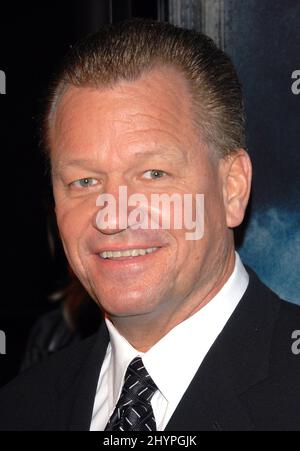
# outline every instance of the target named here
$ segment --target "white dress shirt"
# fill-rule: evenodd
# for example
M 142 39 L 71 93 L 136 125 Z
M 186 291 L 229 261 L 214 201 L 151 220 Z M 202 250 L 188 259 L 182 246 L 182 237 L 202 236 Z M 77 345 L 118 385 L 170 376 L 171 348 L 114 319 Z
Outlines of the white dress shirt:
M 110 339 L 100 374 L 94 404 L 90 431 L 103 431 L 113 411 L 122 391 L 123 381 L 129 363 L 137 356 L 141 356 L 145 367 L 158 388 L 151 401 L 158 431 L 163 431 L 201 364 L 206 355 L 232 314 L 242 297 L 248 285 L 249 277 L 237 253 L 236 252 L 235 266 L 232 274 L 218 293 L 202 308 L 193 315 L 175 327 L 145 353 L 139 352 L 122 336 L 108 319 L 105 320 L 109 331 Z

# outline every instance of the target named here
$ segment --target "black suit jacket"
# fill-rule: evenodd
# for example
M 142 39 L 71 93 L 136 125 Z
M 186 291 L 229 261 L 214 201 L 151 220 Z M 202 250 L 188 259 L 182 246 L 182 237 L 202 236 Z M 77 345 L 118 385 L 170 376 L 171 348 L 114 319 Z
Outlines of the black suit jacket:
M 292 332 L 300 329 L 300 307 L 281 300 L 258 280 L 254 273 L 250 271 L 250 282 L 246 292 L 235 311 L 208 353 L 165 429 L 167 431 L 238 430 L 300 430 L 300 355 L 292 352 Z M 109 339 L 105 323 L 97 334 L 54 355 L 38 366 L 22 374 L 0 391 L 0 430 L 89 430 L 98 378 Z M 193 344 L 197 353 L 197 343 Z

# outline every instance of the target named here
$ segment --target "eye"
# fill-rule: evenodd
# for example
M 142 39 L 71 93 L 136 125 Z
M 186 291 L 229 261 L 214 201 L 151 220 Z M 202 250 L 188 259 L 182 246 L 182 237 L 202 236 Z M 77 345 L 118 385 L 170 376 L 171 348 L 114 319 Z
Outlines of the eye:
M 75 187 L 76 188 L 88 188 L 96 185 L 99 182 L 95 179 L 93 178 L 83 178 L 78 180 L 77 180 L 71 183 L 70 185 Z
M 168 174 L 165 172 L 161 170 L 153 169 L 151 170 L 147 170 L 149 171 L 144 172 L 144 177 L 148 179 L 158 179 Z

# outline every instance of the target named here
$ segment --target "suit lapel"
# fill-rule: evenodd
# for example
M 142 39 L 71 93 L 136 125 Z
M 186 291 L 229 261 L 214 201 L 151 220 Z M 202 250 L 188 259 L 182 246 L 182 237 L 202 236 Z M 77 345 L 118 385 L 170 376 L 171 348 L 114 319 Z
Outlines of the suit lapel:
M 250 430 L 255 428 L 250 419 L 240 397 L 244 393 L 251 387 L 268 376 L 269 353 L 273 330 L 279 307 L 279 299 L 260 282 L 252 271 L 248 270 L 250 274 L 250 281 L 247 291 L 221 333 L 208 353 L 166 427 L 165 431 L 212 430 Z M 104 321 L 93 344 L 81 350 L 81 355 L 75 369 L 66 375 L 62 375 L 58 392 L 61 407 L 60 412 L 62 429 L 82 431 L 89 430 L 99 375 L 109 341 L 109 335 Z
M 196 430 L 251 430 L 255 428 L 239 397 L 251 387 L 268 376 L 269 353 L 274 326 L 278 314 L 279 302 L 277 297 L 259 281 L 254 273 L 248 269 L 250 276 L 250 281 L 246 292 L 232 316 L 208 353 L 199 369 L 166 427 L 165 431 Z
M 60 399 L 62 423 L 64 424 L 63 429 L 74 431 L 88 431 L 90 427 L 95 396 L 100 372 L 106 352 L 107 346 L 109 342 L 109 335 L 104 320 L 97 333 L 91 347 L 82 349 L 80 353 L 86 355 L 76 372 L 71 375 L 71 379 L 68 379 L 67 375 L 63 375 L 58 388 L 58 395 Z
M 208 369 L 203 367 L 198 373 L 191 384 L 165 429 L 167 431 L 192 431 L 245 430 L 252 430 L 254 426 L 233 389 L 227 376 L 223 372 L 223 377 L 212 373 L 210 379 L 206 373 Z

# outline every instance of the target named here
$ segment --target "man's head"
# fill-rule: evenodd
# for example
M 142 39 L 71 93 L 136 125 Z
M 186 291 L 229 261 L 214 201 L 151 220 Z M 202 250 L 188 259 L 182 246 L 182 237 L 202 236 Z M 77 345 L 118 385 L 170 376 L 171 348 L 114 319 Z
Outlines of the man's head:
M 240 84 L 233 66 L 228 56 L 216 47 L 211 39 L 202 34 L 163 23 L 139 20 L 133 20 L 114 25 L 103 26 L 98 33 L 89 35 L 72 48 L 65 60 L 61 69 L 54 81 L 48 103 L 44 128 L 44 144 L 48 147 L 48 135 L 49 117 L 59 101 L 61 96 L 69 86 L 111 87 L 116 85 L 120 80 L 135 81 L 144 73 L 151 71 L 154 67 L 169 66 L 176 68 L 185 78 L 188 82 L 192 106 L 195 111 L 193 119 L 205 139 L 222 155 L 238 148 L 245 148 L 244 112 Z
M 242 221 L 249 195 L 252 166 L 244 149 L 244 122 L 240 86 L 230 61 L 206 36 L 166 24 L 138 21 L 133 21 L 118 25 L 105 27 L 98 33 L 87 38 L 73 49 L 53 88 L 45 120 L 45 138 L 51 162 L 58 224 L 67 256 L 74 271 L 87 289 L 123 332 L 148 325 L 153 337 L 146 338 L 150 344 L 206 303 L 220 288 L 232 270 L 234 257 L 232 229 Z M 96 202 L 99 194 L 108 193 L 113 195 L 119 204 L 119 186 L 126 186 L 128 195 L 140 193 L 150 200 L 152 194 L 204 195 L 204 235 L 201 240 L 187 241 L 184 229 L 135 229 L 131 226 L 121 228 L 117 218 L 113 218 L 110 230 L 102 228 L 96 220 L 98 209 Z M 127 251 L 141 248 L 147 254 L 136 256 L 109 253 L 113 251 Z

